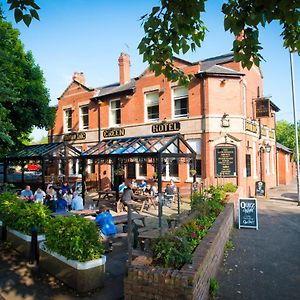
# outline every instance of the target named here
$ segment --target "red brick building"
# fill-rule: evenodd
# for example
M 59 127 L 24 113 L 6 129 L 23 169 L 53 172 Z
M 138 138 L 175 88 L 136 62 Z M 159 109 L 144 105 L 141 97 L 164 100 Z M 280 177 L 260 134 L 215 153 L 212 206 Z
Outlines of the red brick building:
M 127 54 L 121 53 L 119 60 L 119 82 L 110 85 L 94 88 L 87 87 L 83 73 L 74 73 L 73 80 L 58 100 L 58 106 L 55 126 L 49 133 L 49 140 L 55 142 L 65 140 L 84 151 L 101 141 L 111 138 L 156 135 L 164 133 L 181 133 L 197 154 L 196 164 L 197 178 L 204 186 L 232 182 L 240 187 L 244 196 L 255 195 L 255 181 L 264 180 L 268 189 L 278 183 L 278 161 L 280 157 L 276 155 L 275 126 L 275 113 L 280 109 L 263 95 L 263 77 L 260 69 L 254 65 L 250 70 L 242 68 L 240 63 L 234 62 L 232 53 L 192 63 L 175 57 L 175 65 L 187 74 L 195 75 L 189 87 L 180 86 L 175 82 L 169 82 L 163 75 L 157 76 L 148 69 L 134 79 L 130 75 L 130 60 Z M 180 186 L 189 185 L 192 181 L 189 163 L 180 163 L 174 160 L 164 162 L 162 175 L 165 182 L 172 178 Z M 125 167 L 127 177 L 135 177 L 139 179 L 151 179 L 155 168 L 150 164 L 136 163 Z M 108 187 L 111 170 L 110 166 L 95 166 L 91 161 L 88 170 L 88 177 L 100 179 L 103 187 Z M 72 162 L 66 172 L 70 175 L 80 172 L 78 162 Z M 285 182 L 291 180 L 288 174 Z

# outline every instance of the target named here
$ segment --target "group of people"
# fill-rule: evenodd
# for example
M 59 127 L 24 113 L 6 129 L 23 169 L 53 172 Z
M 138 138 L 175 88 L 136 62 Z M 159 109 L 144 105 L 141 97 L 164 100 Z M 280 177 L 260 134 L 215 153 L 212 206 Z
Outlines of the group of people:
M 33 193 L 30 186 L 28 185 L 21 191 L 20 198 L 27 201 L 31 203 L 41 203 L 45 205 L 53 212 L 61 212 L 73 210 L 83 210 L 83 198 L 77 193 L 72 191 L 72 187 L 67 183 L 69 182 L 64 181 L 61 186 L 58 190 L 55 189 L 53 183 L 49 183 L 46 189 L 46 192 L 39 188 Z
M 122 211 L 126 205 L 126 201 L 134 200 L 136 197 L 135 193 L 137 190 L 141 191 L 142 195 L 146 195 L 151 196 L 151 203 L 157 203 L 158 201 L 158 185 L 156 181 L 153 185 L 152 185 L 143 180 L 139 183 L 138 184 L 134 178 L 133 180 L 126 185 L 123 181 L 119 186 L 119 192 L 122 193 L 120 200 L 117 205 L 117 211 Z M 175 184 L 173 180 L 171 180 L 166 186 L 164 190 L 165 200 L 166 198 L 166 203 L 168 204 L 173 200 L 177 190 Z

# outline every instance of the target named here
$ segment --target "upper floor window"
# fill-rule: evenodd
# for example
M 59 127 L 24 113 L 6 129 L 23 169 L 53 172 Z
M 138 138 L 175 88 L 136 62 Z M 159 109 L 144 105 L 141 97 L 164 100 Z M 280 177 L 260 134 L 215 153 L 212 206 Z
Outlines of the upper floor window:
M 146 119 L 149 120 L 155 120 L 159 119 L 159 93 L 157 92 L 153 92 L 145 94 L 146 104 Z
M 88 106 L 81 106 L 80 109 L 80 116 L 81 114 L 80 123 L 80 129 L 88 129 L 89 125 L 89 119 L 88 110 Z
M 188 115 L 188 89 L 185 87 L 177 87 L 173 89 L 174 109 L 174 117 L 183 117 Z
M 120 100 L 112 100 L 110 103 L 110 126 L 114 126 L 122 124 L 121 123 L 121 111 Z
M 64 131 L 67 132 L 71 132 L 72 130 L 72 109 L 67 109 L 65 110 L 64 111 Z

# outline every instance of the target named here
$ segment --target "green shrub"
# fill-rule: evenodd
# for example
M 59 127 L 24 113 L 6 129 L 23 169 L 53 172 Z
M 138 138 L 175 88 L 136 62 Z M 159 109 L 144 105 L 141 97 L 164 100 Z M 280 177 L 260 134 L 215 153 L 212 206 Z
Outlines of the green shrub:
M 45 231 L 46 245 L 49 250 L 57 253 L 69 259 L 75 260 L 83 262 L 100 258 L 104 251 L 104 247 L 99 238 L 99 231 L 94 223 L 85 219 L 80 216 L 64 217 L 61 216 L 54 219 L 49 223 Z
M 232 183 L 226 183 L 223 187 L 224 192 L 232 192 L 232 193 L 236 192 L 238 187 Z
M 9 193 L 4 193 L 0 195 L 0 218 L 7 227 L 17 230 L 25 234 L 30 235 L 32 230 L 33 226 L 37 226 L 39 235 L 40 234 L 44 233 L 45 228 L 50 218 L 50 211 L 46 207 L 41 204 L 37 204 L 27 203 L 23 200 L 19 199 L 15 194 Z
M 210 285 L 209 292 L 212 298 L 215 299 L 216 296 L 219 290 L 219 283 L 217 279 L 215 278 L 211 278 L 210 281 Z

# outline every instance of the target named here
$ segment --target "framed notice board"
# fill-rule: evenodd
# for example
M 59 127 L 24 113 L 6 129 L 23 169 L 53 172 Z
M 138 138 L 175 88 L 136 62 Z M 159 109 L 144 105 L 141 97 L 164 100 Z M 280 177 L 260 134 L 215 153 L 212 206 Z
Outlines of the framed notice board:
M 236 169 L 237 167 L 237 162 L 236 164 L 237 159 L 236 154 L 236 147 L 228 146 L 217 146 L 215 149 L 215 172 L 217 177 L 236 177 L 237 173 Z
M 254 228 L 258 230 L 258 221 L 257 206 L 257 202 L 256 198 L 240 198 L 239 201 L 239 211 L 238 209 L 239 217 L 239 223 L 238 225 L 239 229 L 244 227 L 245 228 Z

